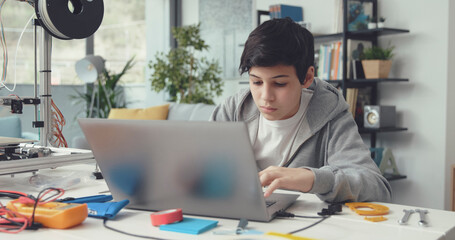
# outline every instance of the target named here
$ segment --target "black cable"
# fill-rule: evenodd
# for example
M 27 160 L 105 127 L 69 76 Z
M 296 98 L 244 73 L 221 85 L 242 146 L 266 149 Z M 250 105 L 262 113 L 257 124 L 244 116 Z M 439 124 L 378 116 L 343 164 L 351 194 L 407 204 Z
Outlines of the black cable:
M 0 195 L 0 197 L 7 197 L 12 199 L 16 199 L 22 196 L 24 196 L 19 194 L 13 193 L 9 193 L 1 192 Z
M 14 199 L 18 199 L 20 197 L 30 197 L 30 195 L 25 194 L 25 193 L 13 191 L 10 191 L 0 190 L 0 197 L 6 197 Z
M 2 224 L 5 228 L 3 229 L 10 230 L 15 230 L 22 227 L 25 223 L 23 222 L 18 222 L 0 215 L 0 218 L 5 220 L 9 222 L 10 223 L 6 223 L 0 224 L 1 226 Z M 42 224 L 38 223 L 34 223 L 32 224 L 28 224 L 25 229 L 28 230 L 37 230 L 41 228 L 42 228 Z M 10 229 L 6 227 L 6 225 L 11 225 Z M 14 227 L 15 226 L 17 227 Z
M 35 220 L 35 214 L 37 206 L 39 202 L 39 200 L 41 196 L 44 192 L 48 190 L 53 190 L 57 192 L 53 195 L 50 196 L 45 199 L 48 200 L 52 197 L 54 197 L 61 193 L 62 191 L 60 189 L 56 188 L 48 187 L 50 188 L 46 188 L 40 191 L 37 196 L 34 200 L 35 201 L 34 204 L 31 218 L 32 220 L 30 225 L 36 224 L 35 223 L 34 218 Z
M 12 220 L 1 215 L 0 214 L 0 218 L 3 219 L 4 219 L 10 223 L 8 224 L 16 225 L 20 227 L 24 224 L 22 223 L 20 223 L 16 221 Z
M 303 218 L 320 219 L 320 220 L 310 225 L 296 230 L 288 233 L 289 234 L 294 234 L 301 231 L 308 229 L 322 222 L 328 218 L 330 217 L 330 215 L 324 216 L 310 216 L 296 215 L 282 210 L 278 212 L 277 213 L 277 217 L 285 217 L 290 218 L 294 217 Z
M 130 236 L 141 238 L 149 239 L 160 240 L 169 240 L 171 239 L 166 239 L 153 237 L 149 236 L 140 235 L 129 233 L 118 229 L 112 228 L 114 227 L 107 226 L 107 222 L 108 220 L 107 218 L 103 218 L 103 226 L 108 229 L 116 232 Z
M 296 230 L 288 233 L 289 234 L 294 234 L 301 231 L 308 229 L 316 225 L 329 218 L 329 216 L 323 216 L 325 217 L 320 217 L 322 218 L 318 221 L 310 225 Z
M 287 212 L 282 210 L 278 211 L 276 216 L 279 217 L 291 218 L 295 217 L 302 218 L 308 218 L 319 219 L 323 217 L 319 216 L 310 216 L 296 215 L 292 213 Z

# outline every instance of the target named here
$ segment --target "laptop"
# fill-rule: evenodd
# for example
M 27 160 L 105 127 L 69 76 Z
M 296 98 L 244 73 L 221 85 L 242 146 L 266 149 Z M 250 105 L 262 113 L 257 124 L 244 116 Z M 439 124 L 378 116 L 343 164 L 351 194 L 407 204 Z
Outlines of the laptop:
M 253 151 L 249 139 L 246 126 L 243 122 L 205 122 L 157 120 L 79 119 L 79 123 L 86 137 L 111 193 L 116 201 L 126 199 L 130 201 L 128 208 L 144 210 L 159 211 L 168 209 L 181 208 L 184 214 L 236 219 L 245 218 L 249 220 L 267 222 L 273 219 L 277 211 L 288 208 L 297 198 L 299 194 L 282 194 L 274 193 L 265 200 L 259 178 Z

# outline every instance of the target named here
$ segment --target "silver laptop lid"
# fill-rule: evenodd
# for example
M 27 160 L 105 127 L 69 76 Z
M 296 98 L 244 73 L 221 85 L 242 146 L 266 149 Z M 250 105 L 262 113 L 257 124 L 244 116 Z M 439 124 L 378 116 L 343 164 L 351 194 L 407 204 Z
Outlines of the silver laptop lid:
M 90 145 L 111 192 L 116 200 L 129 199 L 130 203 L 127 207 L 146 210 L 161 210 L 173 208 L 182 208 L 184 213 L 190 214 L 230 218 L 244 218 L 261 221 L 269 221 L 272 217 L 267 213 L 261 186 L 258 177 L 254 156 L 244 123 L 240 122 L 188 122 L 161 120 L 117 120 L 95 119 L 80 119 L 79 123 Z

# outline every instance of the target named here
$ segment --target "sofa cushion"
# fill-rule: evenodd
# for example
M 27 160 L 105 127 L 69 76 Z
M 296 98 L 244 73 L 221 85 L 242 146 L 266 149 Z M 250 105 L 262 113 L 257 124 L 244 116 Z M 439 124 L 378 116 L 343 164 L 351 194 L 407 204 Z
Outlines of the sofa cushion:
M 108 117 L 110 119 L 126 119 L 149 120 L 166 120 L 168 115 L 169 109 L 169 104 L 164 104 L 166 105 L 152 106 L 154 107 L 136 109 L 116 108 L 111 109 L 111 110 Z
M 158 107 L 168 106 L 167 107 L 168 112 L 166 112 L 167 120 L 193 121 L 208 121 L 216 105 L 201 104 L 203 103 L 193 104 L 182 104 L 172 103 L 167 105 L 157 106 Z M 86 140 L 84 136 L 80 136 L 73 138 L 71 147 L 75 148 L 84 149 L 90 149 L 90 147 Z M 120 118 L 124 113 L 128 117 L 132 116 L 136 110 L 134 109 L 122 109 L 116 110 L 112 109 L 110 114 L 108 118 L 119 117 L 116 112 L 121 113 Z M 135 110 L 131 114 L 128 110 Z M 151 109 L 155 108 L 155 107 L 148 108 L 146 109 Z M 111 113 L 113 114 L 111 117 Z
M 195 104 L 176 104 L 174 103 L 170 105 L 169 109 L 168 120 L 175 120 L 198 121 L 208 121 L 215 107 L 215 105 L 210 105 L 201 103 Z
M 20 117 L 12 115 L 14 116 L 2 117 L 0 119 L 0 136 L 9 137 L 22 138 L 22 133 L 21 122 Z

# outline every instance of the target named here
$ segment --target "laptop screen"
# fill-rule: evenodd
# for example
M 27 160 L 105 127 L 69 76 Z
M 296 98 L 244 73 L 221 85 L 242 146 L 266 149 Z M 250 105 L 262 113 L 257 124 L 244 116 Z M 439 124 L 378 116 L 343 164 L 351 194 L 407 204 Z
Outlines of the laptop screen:
M 148 210 L 163 210 L 173 208 L 182 208 L 183 212 L 189 214 L 213 216 L 231 218 L 264 219 L 269 217 L 267 213 L 262 190 L 259 182 L 256 165 L 245 125 L 241 122 L 191 122 L 159 120 L 126 120 L 80 119 L 79 122 L 92 148 L 96 160 L 115 200 L 129 199 L 130 203 L 127 207 Z

